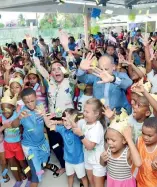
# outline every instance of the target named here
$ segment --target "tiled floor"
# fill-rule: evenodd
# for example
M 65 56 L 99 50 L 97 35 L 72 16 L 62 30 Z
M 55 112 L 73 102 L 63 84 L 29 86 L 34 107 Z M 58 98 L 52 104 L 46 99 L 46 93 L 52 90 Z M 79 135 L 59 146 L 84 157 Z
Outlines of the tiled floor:
M 68 187 L 67 183 L 67 179 L 66 174 L 64 174 L 58 178 L 53 178 L 52 172 L 48 170 L 47 171 L 46 169 L 44 174 L 42 183 L 39 184 L 39 187 Z M 13 187 L 13 186 L 15 183 L 15 181 L 13 177 L 9 171 L 9 177 L 10 175 L 11 179 L 8 183 L 4 184 L 5 183 L 1 184 L 1 187 Z M 58 164 L 57 159 L 53 156 L 51 162 L 56 164 L 57 166 Z M 79 186 L 79 182 L 76 178 L 75 181 L 74 187 L 79 187 L 80 185 Z M 22 186 L 20 187 L 25 187 L 25 185 L 26 181 L 24 181 Z

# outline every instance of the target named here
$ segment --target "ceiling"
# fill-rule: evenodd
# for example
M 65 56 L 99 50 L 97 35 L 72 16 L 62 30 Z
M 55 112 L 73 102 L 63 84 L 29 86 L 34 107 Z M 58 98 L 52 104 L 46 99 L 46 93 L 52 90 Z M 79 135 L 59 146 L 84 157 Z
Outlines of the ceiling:
M 105 6 L 96 6 L 96 4 L 95 0 L 64 0 L 67 2 L 60 5 L 59 0 L 7 0 L 0 0 L 0 11 L 19 12 L 52 12 L 73 13 L 86 13 L 90 12 L 93 7 L 97 7 L 104 11 L 107 9 L 113 10 L 114 14 L 119 15 L 125 15 L 129 13 L 131 8 L 133 9 L 132 11 L 138 12 L 140 8 L 141 9 L 146 9 L 146 10 L 150 9 L 150 14 L 152 13 L 153 14 L 157 13 L 157 0 L 107 0 L 106 8 Z

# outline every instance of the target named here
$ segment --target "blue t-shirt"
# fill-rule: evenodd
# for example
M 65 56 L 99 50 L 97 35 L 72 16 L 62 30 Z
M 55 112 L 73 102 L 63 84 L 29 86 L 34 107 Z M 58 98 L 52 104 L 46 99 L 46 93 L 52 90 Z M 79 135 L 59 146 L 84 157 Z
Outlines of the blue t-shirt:
M 20 124 L 24 127 L 22 143 L 25 146 L 39 146 L 44 143 L 45 139 L 44 132 L 44 122 L 43 118 L 34 111 L 29 110 L 26 106 L 24 106 L 21 111 L 27 111 L 30 116 L 29 116 L 26 118 L 21 119 Z M 41 103 L 37 103 L 38 106 Z
M 4 134 L 4 140 L 9 143 L 13 143 L 20 142 L 21 138 L 19 127 L 15 128 L 9 128 L 5 129 Z M 15 110 L 13 114 L 9 119 L 6 119 L 3 115 L 2 113 L 2 122 L 9 121 L 14 121 L 16 118 L 17 120 L 18 114 Z
M 70 43 L 68 44 L 69 50 L 74 51 L 75 51 L 75 49 L 77 45 L 74 43 Z
M 72 131 L 67 129 L 63 126 L 62 126 L 58 125 L 60 126 L 56 126 L 56 132 L 60 133 L 63 139 L 64 143 L 64 160 L 69 163 L 72 164 L 76 164 L 83 163 L 84 161 L 83 146 L 81 141 L 77 135 L 75 135 Z

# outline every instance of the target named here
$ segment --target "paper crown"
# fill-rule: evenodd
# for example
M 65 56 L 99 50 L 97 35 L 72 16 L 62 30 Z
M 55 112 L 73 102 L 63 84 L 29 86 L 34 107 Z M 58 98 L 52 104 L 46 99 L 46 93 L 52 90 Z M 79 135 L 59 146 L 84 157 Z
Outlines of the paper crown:
M 125 109 L 122 108 L 121 110 L 121 114 L 120 115 L 116 115 L 114 119 L 112 121 L 109 127 L 110 128 L 111 128 L 121 133 L 122 134 L 124 129 L 128 126 L 128 115 Z
M 12 99 L 10 96 L 8 93 L 9 92 L 4 92 L 4 97 L 2 97 L 1 102 L 1 104 L 10 104 L 14 106 L 16 106 L 17 100 L 17 96 L 14 96 Z
M 23 69 L 16 67 L 15 70 L 15 72 L 20 73 L 25 76 L 25 73 Z
M 27 75 L 27 76 L 31 74 L 39 75 L 38 74 L 36 68 L 34 68 L 34 67 L 30 69 Z
M 18 83 L 23 87 L 24 83 L 22 79 L 19 77 L 15 77 L 17 78 L 13 78 L 9 81 L 9 85 L 10 87 L 11 83 L 15 82 Z

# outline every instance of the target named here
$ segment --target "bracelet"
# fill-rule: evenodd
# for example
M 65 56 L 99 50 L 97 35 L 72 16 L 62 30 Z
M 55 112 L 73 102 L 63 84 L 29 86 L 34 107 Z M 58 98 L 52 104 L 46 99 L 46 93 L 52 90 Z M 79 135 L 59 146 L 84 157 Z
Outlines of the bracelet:
M 115 78 L 114 79 L 111 83 L 114 83 L 116 80 L 116 76 L 115 75 L 111 75 Z

